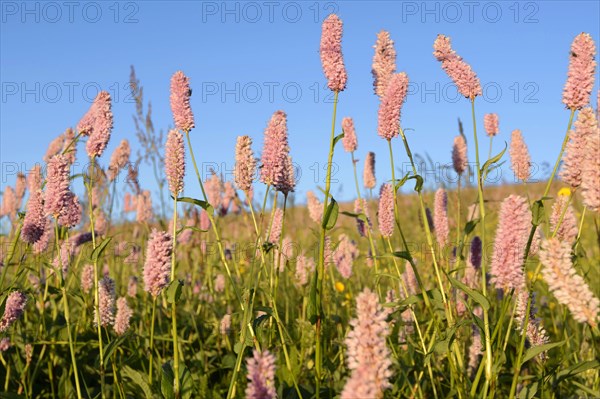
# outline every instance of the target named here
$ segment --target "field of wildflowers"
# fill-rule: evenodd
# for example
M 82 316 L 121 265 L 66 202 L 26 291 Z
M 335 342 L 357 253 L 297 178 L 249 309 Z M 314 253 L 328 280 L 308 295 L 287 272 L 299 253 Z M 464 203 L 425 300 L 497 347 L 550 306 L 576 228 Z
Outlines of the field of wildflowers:
M 52 140 L 42 161 L 3 190 L 0 216 L 9 228 L 0 239 L 0 398 L 427 398 L 539 398 L 600 397 L 600 299 L 600 113 L 590 105 L 596 71 L 596 47 L 589 34 L 581 33 L 572 41 L 563 96 L 566 126 L 562 148 L 555 148 L 556 162 L 548 182 L 530 183 L 531 163 L 525 134 L 514 129 L 503 152 L 492 154 L 487 144 L 500 134 L 500 116 L 491 113 L 476 121 L 475 108 L 482 91 L 476 72 L 453 48 L 449 37 L 440 34 L 433 44 L 433 58 L 456 86 L 473 115 L 447 152 L 459 182 L 433 188 L 419 172 L 400 119 L 410 77 L 397 70 L 395 44 L 387 31 L 378 33 L 372 67 L 374 94 L 380 98 L 377 134 L 388 143 L 389 153 L 365 152 L 361 181 L 355 154 L 363 132 L 356 132 L 352 118 L 338 116 L 338 96 L 342 96 L 348 80 L 342 52 L 342 20 L 333 13 L 323 20 L 320 53 L 323 72 L 334 97 L 330 135 L 322 144 L 329 147 L 325 185 L 307 193 L 306 206 L 292 206 L 288 198 L 297 185 L 284 110 L 274 112 L 266 124 L 263 149 L 258 152 L 250 135 L 236 138 L 234 181 L 224 181 L 216 172 L 204 180 L 197 166 L 208 149 L 197 146 L 196 116 L 190 105 L 194 77 L 177 70 L 172 76 L 170 102 L 175 126 L 163 137 L 155 132 L 149 114 L 144 113 L 142 91 L 137 89 L 136 137 L 143 151 L 134 161 L 129 140 L 123 140 L 109 157 L 105 152 L 114 125 L 110 94 L 102 90 L 78 124 Z M 349 152 L 348 167 L 354 168 L 355 203 L 337 202 L 331 189 L 333 151 Z M 486 176 L 506 160 L 520 184 L 501 186 L 486 185 Z M 165 195 L 159 207 L 137 172 L 150 164 Z M 184 196 L 184 174 L 196 175 L 202 198 Z M 413 172 L 399 177 L 393 163 L 401 158 L 411 163 Z M 376 157 L 390 157 L 391 171 L 375 171 Z M 76 157 L 88 158 L 84 173 L 72 173 Z M 116 201 L 133 217 L 123 219 L 112 210 Z M 474 169 L 467 160 L 467 144 L 474 147 Z M 252 195 L 259 184 L 267 188 L 262 199 Z M 86 191 L 74 193 L 74 181 L 82 181 Z M 125 187 L 117 187 L 118 176 L 126 176 Z M 133 89 L 141 87 L 132 73 Z

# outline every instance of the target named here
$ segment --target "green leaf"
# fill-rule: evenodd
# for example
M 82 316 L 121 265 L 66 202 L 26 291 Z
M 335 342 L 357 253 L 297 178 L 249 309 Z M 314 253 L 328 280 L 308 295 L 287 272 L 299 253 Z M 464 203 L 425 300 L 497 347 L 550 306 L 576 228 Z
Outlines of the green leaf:
M 194 226 L 185 226 L 183 227 L 177 231 L 177 235 L 181 234 L 184 230 L 190 230 L 201 233 L 203 232 L 207 232 L 209 230 L 203 230 L 198 228 Z
M 435 344 L 433 349 L 435 353 L 442 355 L 447 353 L 449 349 L 449 343 L 447 339 L 442 339 L 444 340 L 437 341 Z
M 342 133 L 338 135 L 334 138 L 333 143 L 333 147 L 335 147 L 335 146 L 339 140 L 340 140 L 344 137 L 344 133 Z
M 452 285 L 464 292 L 471 298 L 480 305 L 481 305 L 483 309 L 487 311 L 490 307 L 490 303 L 488 299 L 484 295 L 478 291 L 472 289 L 463 283 L 458 280 L 447 274 L 446 274 L 448 278 Z
M 396 192 L 398 190 L 405 184 L 409 177 L 409 173 L 407 172 L 405 176 L 401 179 L 396 181 L 395 184 L 395 188 Z
M 322 224 L 322 227 L 327 230 L 331 230 L 335 225 L 337 221 L 339 209 L 339 206 L 336 200 L 332 196 L 330 204 L 329 203 L 324 216 Z
M 470 221 L 466 223 L 464 230 L 464 234 L 467 236 L 471 233 L 479 222 L 481 220 L 478 218 L 476 219 L 470 220 Z
M 180 388 L 180 397 L 183 399 L 188 399 L 192 397 L 193 390 L 194 390 L 193 386 L 193 382 L 191 374 L 189 370 L 185 365 L 181 365 L 179 374 Z
M 399 307 L 407 307 L 410 305 L 415 304 L 422 301 L 423 297 L 422 294 L 418 294 L 420 295 L 411 295 L 405 299 L 398 303 Z
M 114 351 L 131 333 L 131 331 L 128 331 L 128 332 L 111 341 L 108 346 L 104 349 L 104 357 L 105 359 L 109 359 Z
M 10 392 L 1 392 L 0 395 L 0 399 L 25 399 L 26 397 L 27 396 L 16 394 L 18 393 Z
M 560 341 L 560 342 L 544 344 L 545 345 L 536 346 L 529 348 L 526 352 L 523 358 L 522 363 L 523 364 L 529 360 L 535 357 L 541 353 L 562 345 L 566 341 Z
M 410 262 L 412 259 L 411 254 L 407 251 L 397 251 L 392 253 L 393 256 L 396 257 L 404 259 Z
M 270 242 L 266 242 L 262 244 L 262 248 L 265 253 L 268 253 L 271 249 L 275 247 L 276 246 L 272 243 Z
M 407 179 L 415 179 L 416 181 L 414 189 L 414 191 L 419 192 L 421 192 L 423 185 L 424 181 L 423 178 L 419 175 L 413 175 L 415 176 L 411 176 Z
M 214 208 L 207 201 L 199 200 L 194 198 L 188 197 L 180 197 L 176 200 L 179 202 L 183 202 L 193 204 L 198 206 L 205 210 L 209 215 L 213 215 L 214 213 Z
M 167 300 L 168 303 L 177 303 L 179 300 L 182 292 L 183 282 L 182 280 L 174 280 L 169 283 L 169 284 L 166 290 Z
M 273 311 L 271 307 L 261 306 L 256 306 L 255 305 L 254 310 L 259 311 L 261 311 L 272 317 L 274 317 Z
M 222 357 L 221 363 L 221 367 L 225 369 L 234 369 L 236 362 L 236 357 L 230 353 L 229 353 Z
M 243 351 L 246 347 L 251 346 L 252 342 L 250 337 L 250 339 L 247 337 L 245 341 L 246 342 L 237 342 L 234 346 L 234 351 L 237 355 L 242 349 Z
M 354 218 L 358 218 L 361 214 L 345 211 L 341 211 L 343 212 L 338 212 L 341 214 L 350 217 Z
M 572 383 L 580 389 L 585 392 L 593 398 L 600 398 L 600 391 L 595 390 L 584 385 L 578 382 L 573 380 Z
M 489 159 L 485 162 L 481 169 L 481 174 L 483 182 L 484 181 L 489 171 L 489 169 L 491 165 L 496 163 L 501 159 L 508 147 L 508 145 L 506 141 L 505 142 L 505 147 L 500 153 Z
M 75 174 L 71 176 L 70 176 L 69 180 L 71 181 L 75 181 L 74 180 L 80 177 L 84 178 L 85 181 L 86 175 L 82 173 L 78 173 L 80 174 Z M 87 180 L 89 180 L 88 178 Z
M 454 325 L 446 331 L 444 338 L 436 342 L 433 349 L 436 353 L 440 354 L 444 354 L 448 352 L 451 345 L 455 338 L 456 332 L 460 327 L 469 323 L 469 320 L 464 320 Z
M 94 263 L 98 261 L 99 258 L 106 248 L 112 239 L 112 237 L 108 237 L 103 240 L 93 251 L 91 255 L 91 258 Z
M 129 379 L 137 385 L 143 391 L 146 398 L 151 399 L 153 398 L 152 392 L 147 380 L 147 376 L 140 372 L 131 368 L 130 366 L 125 365 L 121 367 L 121 373 L 124 377 Z
M 472 309 L 469 309 L 470 312 L 473 320 L 480 330 L 481 331 L 485 331 L 484 321 L 478 316 L 474 314 Z
M 581 362 L 575 365 L 563 370 L 556 374 L 556 381 L 552 384 L 555 386 L 561 381 L 588 370 L 594 368 L 598 368 L 600 365 L 600 361 L 596 360 Z
M 345 211 L 340 211 L 339 214 L 357 219 L 358 219 L 366 223 L 368 220 L 367 216 L 363 213 L 356 213 Z
M 411 305 L 416 304 L 423 301 L 423 292 L 415 295 L 411 295 L 399 302 L 395 302 L 387 303 L 393 307 L 398 307 L 401 309 L 406 308 Z M 428 297 L 433 296 L 439 294 L 439 291 L 436 289 L 427 291 Z M 387 304 L 382 306 L 386 307 Z
M 544 209 L 543 200 L 538 200 L 533 203 L 532 210 L 532 224 L 536 226 L 539 226 L 542 222 L 544 218 L 544 213 L 545 213 Z
M 161 392 L 165 399 L 175 399 L 173 383 L 174 385 L 174 373 L 170 362 L 162 364 L 161 388 Z
M 533 399 L 538 390 L 538 382 L 536 381 L 531 384 L 525 385 L 520 392 L 518 398 L 521 399 Z

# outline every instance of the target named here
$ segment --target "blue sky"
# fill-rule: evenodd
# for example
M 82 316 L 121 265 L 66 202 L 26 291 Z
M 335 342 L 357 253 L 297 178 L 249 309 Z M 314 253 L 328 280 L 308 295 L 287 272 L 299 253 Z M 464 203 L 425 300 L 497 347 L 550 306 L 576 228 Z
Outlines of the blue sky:
M 391 177 L 386 142 L 376 135 L 378 99 L 372 92 L 371 64 L 376 33 L 387 29 L 396 43 L 398 70 L 408 73 L 412 90 L 402 111 L 402 126 L 407 130 L 413 152 L 427 155 L 440 164 L 449 163 L 452 140 L 457 133 L 457 118 L 462 119 L 470 146 L 469 157 L 473 160 L 471 111 L 468 101 L 460 97 L 432 55 L 432 44 L 439 32 L 451 36 L 454 49 L 474 67 L 484 87 L 484 96 L 475 102 L 479 129 L 486 112 L 499 113 L 501 132 L 494 144 L 497 153 L 514 128 L 521 129 L 536 165 L 555 160 L 569 117 L 560 100 L 567 70 L 570 43 L 577 34 L 585 30 L 599 43 L 598 1 L 453 2 L 391 1 L 288 2 L 154 1 L 90 2 L 2 2 L 0 49 L 0 155 L 2 167 L 1 189 L 14 182 L 14 169 L 27 170 L 42 157 L 50 141 L 68 127 L 76 125 L 99 89 L 110 91 L 114 100 L 115 125 L 111 142 L 102 160 L 104 166 L 121 139 L 126 138 L 137 148 L 132 115 L 135 109 L 128 92 L 129 65 L 134 65 L 144 88 L 145 98 L 152 102 L 155 127 L 166 130 L 173 124 L 169 104 L 169 79 L 179 69 L 190 77 L 193 90 L 192 104 L 197 126 L 191 133 L 195 152 L 201 162 L 232 170 L 236 135 L 251 135 L 257 155 L 261 151 L 263 130 L 272 113 L 280 108 L 287 112 L 292 157 L 301 170 L 297 201 L 304 201 L 306 191 L 323 182 L 332 108 L 318 53 L 322 20 L 333 10 L 344 20 L 343 53 L 349 76 L 347 90 L 340 94 L 338 125 L 344 115 L 354 117 L 359 142 L 360 176 L 366 151 L 376 152 L 378 184 Z M 350 156 L 339 146 L 334 159 L 338 181 L 333 187 L 334 196 L 345 201 L 355 197 Z M 149 165 L 141 167 L 142 187 L 156 190 Z M 200 196 L 190 165 L 186 182 L 186 196 Z M 401 167 L 406 158 L 399 138 L 394 143 L 396 165 Z M 479 143 L 487 156 L 488 142 L 486 137 Z M 77 160 L 84 163 L 85 153 L 81 145 Z

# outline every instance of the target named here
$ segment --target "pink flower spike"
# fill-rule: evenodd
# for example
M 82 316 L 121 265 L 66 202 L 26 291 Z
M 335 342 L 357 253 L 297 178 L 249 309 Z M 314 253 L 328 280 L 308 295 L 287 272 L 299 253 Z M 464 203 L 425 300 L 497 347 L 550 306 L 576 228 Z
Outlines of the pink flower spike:
M 458 175 L 462 175 L 466 170 L 468 165 L 467 154 L 467 145 L 464 137 L 459 134 L 454 139 L 452 151 L 452 160 L 454 169 Z
M 381 102 L 378 113 L 378 135 L 386 140 L 390 140 L 399 134 L 401 110 L 406 98 L 408 87 L 408 77 L 404 72 L 393 75 L 390 79 L 386 92 Z
M 145 291 L 150 293 L 153 297 L 157 297 L 168 284 L 170 277 L 170 268 L 171 254 L 173 249 L 171 236 L 167 233 L 153 229 L 148 240 L 146 255 L 146 259 L 143 271 L 143 275 L 145 287 Z
M 256 161 L 252 149 L 252 139 L 248 136 L 238 136 L 236 144 L 235 161 L 236 159 L 235 174 L 235 183 L 240 190 L 247 192 L 252 189 L 252 184 L 254 180 L 256 172 Z
M 499 132 L 499 122 L 498 115 L 494 113 L 489 113 L 484 115 L 484 127 L 488 136 L 492 137 L 496 136 Z
M 356 297 L 356 318 L 349 321 L 352 328 L 345 340 L 347 348 L 346 363 L 351 372 L 350 376 L 341 393 L 341 399 L 368 398 L 382 398 L 384 391 L 392 386 L 389 380 L 393 374 L 392 370 L 391 353 L 386 344 L 386 340 L 391 331 L 387 319 L 389 312 L 385 310 L 379 302 L 378 295 L 366 288 Z
M 173 129 L 169 131 L 165 148 L 165 173 L 171 194 L 176 199 L 183 190 L 184 185 L 185 167 L 185 149 L 183 135 L 178 131 Z
M 531 166 L 531 160 L 528 149 L 520 130 L 517 129 L 512 132 L 509 153 L 510 154 L 511 166 L 516 178 L 524 182 L 528 180 L 530 176 Z
M 434 43 L 434 55 L 438 61 L 442 62 L 442 68 L 453 81 L 461 95 L 472 100 L 477 96 L 482 94 L 482 91 L 479 79 L 470 66 L 459 56 L 452 50 L 450 40 L 447 36 L 442 35 L 438 35 Z
M 594 85 L 596 61 L 595 60 L 596 50 L 594 41 L 588 33 L 580 33 L 573 41 L 571 47 L 567 81 L 564 88 L 562 101 L 568 109 L 575 110 L 581 109 L 590 103 L 590 97 Z
M 396 52 L 394 47 L 394 43 L 388 31 L 382 31 L 377 34 L 377 38 L 375 46 L 375 52 L 372 65 L 372 72 L 374 80 L 373 84 L 374 88 L 375 94 L 382 98 L 385 94 L 390 79 L 396 70 Z
M 175 123 L 176 128 L 185 132 L 191 131 L 195 126 L 194 118 L 190 103 L 191 91 L 189 83 L 189 79 L 182 71 L 178 71 L 171 77 L 171 85 L 170 104 Z
M 349 117 L 345 117 L 342 121 L 342 127 L 344 135 L 342 139 L 342 143 L 345 151 L 348 152 L 352 152 L 357 150 L 357 139 L 355 131 L 353 119 Z
M 368 151 L 364 166 L 363 175 L 363 181 L 364 187 L 368 189 L 372 189 L 376 186 L 375 167 L 375 153 Z
M 526 246 L 528 239 L 531 226 L 531 215 L 527 200 L 523 197 L 515 195 L 511 195 L 502 202 L 500 210 L 498 226 L 495 239 L 490 272 L 492 276 L 491 281 L 497 288 L 501 288 L 506 290 L 513 289 L 520 289 L 525 285 L 524 274 L 524 259 Z
M 100 157 L 103 153 L 110 139 L 113 126 L 113 116 L 111 108 L 111 97 L 109 93 L 105 91 L 101 91 L 95 99 L 90 110 L 93 112 L 93 124 L 86 146 L 86 150 L 90 158 L 96 157 Z
M 437 242 L 440 247 L 444 247 L 448 243 L 449 233 L 449 229 L 447 211 L 447 195 L 444 189 L 441 188 L 436 191 L 435 195 L 434 208 L 434 222 L 436 238 Z
M 275 399 L 277 396 L 275 386 L 275 368 L 276 358 L 268 350 L 264 350 L 261 354 L 257 350 L 253 350 L 253 356 L 246 360 L 248 372 L 247 377 L 249 382 L 246 391 L 246 399 Z
M 573 266 L 571 258 L 571 243 L 567 242 L 562 242 L 557 238 L 552 238 L 545 241 L 540 252 L 540 260 L 545 267 L 542 271 L 542 275 L 558 302 L 566 306 L 569 310 L 575 320 L 581 323 L 587 323 L 594 328 L 598 323 L 598 316 L 600 309 L 600 300 L 596 298 L 583 278 L 578 274 Z
M 342 36 L 342 21 L 336 14 L 330 14 L 324 21 L 322 25 L 322 31 L 320 47 L 320 54 L 323 70 L 328 82 L 328 87 L 335 92 L 339 92 L 345 90 L 347 79 L 347 75 L 342 54 L 341 44 Z
M 378 214 L 379 229 L 383 237 L 387 238 L 391 237 L 394 231 L 394 204 L 393 189 L 392 185 L 386 183 L 381 186 L 380 191 Z

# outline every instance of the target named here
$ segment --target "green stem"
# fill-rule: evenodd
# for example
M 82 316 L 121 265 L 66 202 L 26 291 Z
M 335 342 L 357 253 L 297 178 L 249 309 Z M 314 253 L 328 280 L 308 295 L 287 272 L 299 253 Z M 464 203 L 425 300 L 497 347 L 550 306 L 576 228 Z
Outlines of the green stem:
M 73 145 L 77 143 L 82 134 L 80 131 L 67 146 L 61 153 L 63 155 L 67 153 Z
M 322 359 L 321 336 L 322 319 L 324 318 L 322 303 L 324 272 L 324 253 L 326 230 L 322 225 L 321 227 L 319 250 L 318 266 L 316 271 L 317 275 L 317 321 L 315 326 L 316 330 L 315 339 L 315 365 L 316 395 L 317 399 L 320 399 L 320 387 L 322 375 Z M 338 99 L 338 94 L 337 90 L 334 94 L 334 100 L 330 139 L 326 178 L 325 196 L 323 204 L 323 215 L 325 215 L 327 210 L 330 193 L 332 160 L 333 160 L 334 150 L 335 127 Z
M 253 311 L 253 305 L 260 277 L 260 270 L 254 278 L 254 265 L 257 258 L 253 257 L 250 278 L 254 284 L 251 296 L 248 296 L 249 302 L 244 313 L 240 341 L 242 346 L 237 355 L 235 364 L 226 399 L 230 399 L 235 393 L 237 378 L 241 365 L 246 346 L 246 328 L 250 331 L 253 336 L 256 350 L 260 352 L 260 346 L 253 332 L 251 323 L 249 320 Z M 253 253 L 256 253 L 261 241 L 262 232 L 256 219 L 254 212 L 252 203 L 249 198 L 248 192 L 245 192 L 246 198 L 251 211 L 256 237 Z M 260 225 L 262 228 L 262 219 L 266 206 L 270 185 L 268 185 L 264 197 L 260 217 Z M 263 251 L 261 247 L 260 253 L 263 267 L 265 266 L 265 259 Z
M 279 272 L 283 247 L 282 249 L 285 226 L 285 218 L 288 193 L 284 193 L 283 211 L 282 218 L 282 226 L 279 241 L 279 247 L 276 267 L 274 269 L 274 273 L 276 273 L 276 279 L 273 294 L 273 308 L 275 316 L 281 344 L 283 349 L 286 366 L 291 376 L 294 387 L 299 398 L 302 398 L 302 395 L 297 384 L 296 378 L 294 374 L 285 341 L 281 319 L 280 319 L 277 307 L 277 296 L 279 277 Z
M 378 260 L 372 235 L 372 229 L 369 220 L 364 221 L 370 246 L 372 258 L 374 262 L 375 272 L 377 274 L 379 270 L 379 260 Z M 359 201 L 361 207 L 368 208 L 368 202 L 362 199 L 360 192 L 360 187 L 358 182 L 358 178 L 356 164 L 357 163 L 354 157 L 354 152 L 351 153 L 352 160 L 355 183 L 357 193 L 357 197 Z M 363 209 L 363 213 L 366 218 L 367 209 Z
M 154 344 L 155 318 L 156 302 L 156 297 L 152 297 L 151 325 L 150 338 L 150 342 L 149 346 L 150 350 L 149 359 L 149 370 L 148 375 L 149 385 L 152 386 L 153 374 L 153 366 Z
M 379 261 L 373 238 L 372 226 L 371 226 L 370 222 L 366 216 L 369 204 L 368 205 L 367 199 L 363 200 L 360 193 L 360 187 L 358 181 L 357 169 L 356 166 L 357 162 L 354 157 L 354 152 L 351 153 L 353 167 L 354 177 L 358 201 L 359 201 L 361 208 L 363 207 L 362 212 L 367 220 L 363 222 L 365 223 L 365 228 L 369 242 L 371 253 L 371 258 L 373 261 L 376 275 L 380 274 L 379 273 Z M 378 285 L 378 289 L 379 297 L 383 298 L 380 286 Z
M 189 132 L 190 131 L 185 131 L 188 146 L 192 160 L 192 161 L 202 193 L 205 201 L 209 201 L 205 191 L 200 174 L 198 169 L 190 139 Z
M 13 257 L 16 250 L 17 245 L 19 242 L 21 231 L 23 224 L 23 219 L 18 225 L 17 229 L 14 234 L 12 241 L 8 249 L 7 253 L 3 262 L 4 266 L 2 271 L 2 275 L 0 279 L 0 289 L 3 289 L 3 285 L 11 262 Z M 19 269 L 15 273 L 16 276 L 19 272 Z M 19 268 L 20 268 L 22 262 L 19 262 Z
M 112 222 L 112 214 L 115 197 L 116 191 L 116 184 L 117 180 L 116 177 L 113 183 L 111 199 L 108 216 L 109 225 L 109 227 Z M 108 230 L 107 228 L 106 234 L 108 234 Z
M 480 232 L 482 243 L 482 257 L 483 261 L 481 266 L 482 290 L 483 295 L 487 297 L 486 243 L 485 228 L 485 212 L 483 190 L 483 183 L 480 165 L 476 119 L 475 115 L 474 98 L 471 98 L 471 107 L 473 127 L 474 141 L 476 157 L 477 181 L 480 216 Z M 490 329 L 489 312 L 484 308 L 483 310 L 484 322 L 485 356 L 486 356 L 485 371 L 486 380 L 484 388 L 484 398 L 487 394 L 488 389 L 493 383 L 492 365 L 493 367 Z
M 423 351 L 423 353 L 428 353 L 428 352 L 422 333 L 418 319 L 415 314 L 413 305 L 410 305 L 408 308 L 411 314 L 413 320 L 415 324 Z M 404 294 L 404 298 L 408 298 L 410 294 L 402 277 L 402 275 L 397 264 L 397 261 L 395 257 L 392 257 L 393 263 L 399 278 L 400 286 Z M 432 357 L 430 356 L 426 359 L 426 364 L 431 382 L 435 398 L 438 397 L 430 361 Z M 393 252 L 393 248 L 391 242 L 390 237 L 386 238 L 390 252 Z
M 206 212 L 210 220 L 212 229 L 215 235 L 219 251 L 220 257 L 232 286 L 241 310 L 244 311 L 245 307 L 238 289 L 237 285 L 233 279 L 228 263 L 225 257 L 221 239 L 217 228 L 215 219 L 213 214 Z M 194 154 L 189 135 L 189 131 L 185 131 L 187 141 L 195 172 L 198 182 L 203 194 L 204 200 L 207 201 L 207 197 L 197 165 Z
M 587 210 L 587 206 L 584 206 L 581 216 L 580 221 L 578 228 L 578 233 L 576 238 L 576 242 L 573 253 L 577 253 L 577 249 L 580 242 L 580 237 L 582 232 L 583 224 L 585 216 L 586 210 Z
M 441 278 L 441 275 L 435 252 L 433 237 L 427 221 L 426 210 L 421 191 L 422 190 L 417 191 L 419 201 L 420 209 L 427 241 L 429 252 L 432 258 L 437 281 L 439 287 L 447 318 L 449 323 L 453 325 L 453 319 L 452 312 L 450 311 L 446 295 Z M 415 176 L 418 174 L 408 142 L 403 130 L 400 128 L 400 132 L 405 148 L 407 154 L 412 167 L 413 173 Z M 390 152 L 390 156 L 392 160 L 392 174 L 394 177 L 393 166 L 393 157 L 391 143 L 389 144 Z M 427 297 L 426 292 L 422 287 L 424 294 L 424 298 Z M 419 278 L 415 267 L 414 267 L 417 278 Z
M 571 109 L 568 125 L 559 154 L 556 161 L 554 166 L 553 171 L 547 183 L 546 187 L 544 191 L 543 197 L 547 196 L 550 190 L 551 185 L 553 181 L 567 144 L 569 140 L 569 135 L 574 117 L 575 109 Z
M 177 328 L 176 313 L 176 301 L 174 298 L 171 305 L 172 325 L 173 348 L 174 356 L 174 392 L 175 398 L 179 398 L 180 394 L 179 367 L 179 352 Z M 173 248 L 171 256 L 171 284 L 173 284 L 176 279 L 175 271 L 176 261 L 176 248 L 177 240 L 176 242 L 177 232 L 177 196 L 174 194 L 174 206 L 172 227 L 173 235 L 172 239 L 173 241 Z
M 458 176 L 457 191 L 457 209 L 456 230 L 456 244 L 458 248 L 458 246 L 460 242 L 460 237 L 461 215 L 461 195 L 460 197 L 461 189 L 461 175 Z M 457 259 L 461 259 L 458 253 L 457 255 Z
M 94 276 L 94 303 L 96 314 L 96 321 L 99 349 L 100 366 L 101 386 L 101 396 L 103 399 L 106 397 L 105 392 L 105 370 L 102 333 L 101 328 L 99 305 L 99 274 L 97 257 L 93 260 Z M 93 204 L 93 175 L 95 172 L 95 155 L 91 159 L 88 190 L 88 209 L 90 221 L 90 227 L 92 238 L 93 249 L 96 250 L 96 241 L 94 225 Z
M 357 170 L 356 165 L 357 161 L 356 161 L 354 156 L 354 152 L 355 151 L 351 152 L 351 156 L 353 168 L 354 177 L 357 195 L 359 199 L 361 199 L 360 188 L 358 180 Z
M 66 321 L 69 347 L 74 374 L 77 396 L 80 399 L 82 398 L 79 379 L 77 364 L 71 329 L 70 316 L 67 291 L 62 271 L 62 267 L 63 261 L 61 257 L 61 252 L 58 243 L 58 223 L 55 218 L 54 224 L 56 249 L 59 261 L 59 270 L 56 270 L 57 277 L 59 274 L 62 294 L 62 298 L 65 320 Z
M 426 307 L 430 311 L 432 318 L 434 315 L 434 311 L 430 299 L 419 272 L 404 235 L 397 210 L 395 183 L 396 185 L 394 162 L 393 152 L 391 143 L 391 139 L 388 143 L 390 157 L 392 177 L 392 183 L 394 186 L 393 190 L 394 194 L 394 208 L 395 222 L 399 230 L 404 249 L 408 255 L 409 262 L 413 270 L 419 286 L 423 294 L 423 297 Z M 411 163 L 414 175 L 417 175 L 416 169 L 410 148 L 402 130 L 400 129 L 405 149 Z M 428 223 L 427 228 L 428 230 Z
M 531 293 L 528 298 L 525 318 L 517 359 L 515 365 L 515 369 L 510 391 L 509 398 L 514 398 L 515 396 L 519 374 L 520 374 L 522 358 L 527 334 L 526 333 L 527 325 L 529 321 L 530 310 L 531 306 Z

